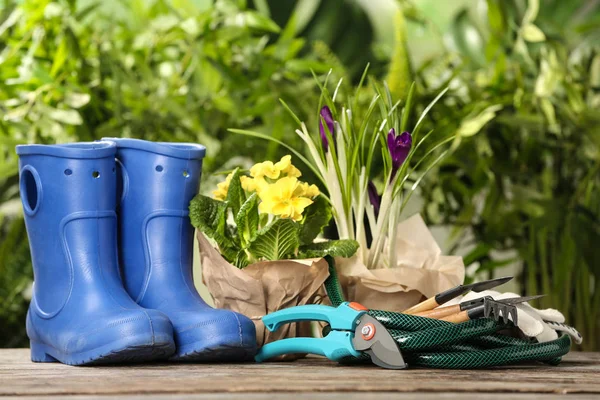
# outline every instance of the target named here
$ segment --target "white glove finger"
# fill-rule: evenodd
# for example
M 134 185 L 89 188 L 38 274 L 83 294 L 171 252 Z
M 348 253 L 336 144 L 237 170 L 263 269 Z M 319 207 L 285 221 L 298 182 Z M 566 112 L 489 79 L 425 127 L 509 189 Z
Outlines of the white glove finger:
M 536 337 L 544 332 L 544 325 L 542 320 L 538 317 L 523 310 L 521 307 L 517 306 L 518 327 L 523 333 L 525 335 L 529 337 Z
M 563 314 L 559 311 L 555 309 L 549 308 L 548 309 L 536 310 L 539 315 L 546 321 L 551 321 L 560 323 L 564 323 L 565 322 L 565 318 Z
M 539 343 L 547 342 L 550 341 L 555 340 L 559 337 L 557 333 L 552 327 L 545 323 L 542 323 L 543 327 L 543 330 L 539 335 L 535 336 Z

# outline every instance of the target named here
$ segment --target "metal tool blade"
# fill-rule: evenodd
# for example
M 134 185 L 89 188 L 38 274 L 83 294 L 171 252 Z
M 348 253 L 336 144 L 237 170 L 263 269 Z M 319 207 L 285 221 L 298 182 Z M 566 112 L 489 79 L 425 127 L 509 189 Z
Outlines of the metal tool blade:
M 498 321 L 502 318 L 503 322 L 507 323 L 512 320 L 513 324 L 518 327 L 518 316 L 516 306 L 508 304 L 493 300 L 487 300 L 484 304 L 484 317 L 491 317 Z
M 435 300 L 438 305 L 443 304 L 457 297 L 466 293 L 471 290 L 475 292 L 479 292 L 493 288 L 501 285 L 509 281 L 514 277 L 508 275 L 507 277 L 497 278 L 485 281 L 464 285 L 459 285 L 455 287 L 442 292 L 435 295 Z
M 478 298 L 472 300 L 466 301 L 460 303 L 460 309 L 463 310 L 467 310 L 480 306 L 482 306 L 486 300 L 492 300 L 494 299 L 490 296 L 486 296 Z
M 546 296 L 543 294 L 541 295 L 526 296 L 500 299 L 495 300 L 506 304 L 518 304 L 527 302 Z
M 480 292 L 486 290 L 488 290 L 501 285 L 513 279 L 513 276 L 506 276 L 508 277 L 503 277 L 475 283 L 469 285 L 465 285 L 465 287 L 469 287 L 469 289 L 475 292 Z
M 355 350 L 366 352 L 370 356 L 373 363 L 381 367 L 389 369 L 403 369 L 407 367 L 397 344 L 391 335 L 381 323 L 371 316 L 364 314 L 359 319 L 352 342 Z
M 377 342 L 369 349 L 364 351 L 371 357 L 371 361 L 376 365 L 383 368 L 390 369 L 403 369 L 407 368 L 407 366 L 403 359 L 401 354 L 397 354 L 388 350 L 381 342 Z

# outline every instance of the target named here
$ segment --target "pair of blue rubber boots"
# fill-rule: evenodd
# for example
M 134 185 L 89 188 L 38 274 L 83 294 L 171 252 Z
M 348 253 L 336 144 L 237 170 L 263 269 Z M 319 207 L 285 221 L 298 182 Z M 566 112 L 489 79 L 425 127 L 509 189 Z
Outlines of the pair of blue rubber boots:
M 188 217 L 188 203 L 198 191 L 205 147 L 193 144 L 157 143 L 140 140 L 107 138 L 97 142 L 56 145 L 18 145 L 21 194 L 34 269 L 34 287 L 26 324 L 31 346 L 31 359 L 37 362 L 60 362 L 73 365 L 146 361 L 160 359 L 187 361 L 239 361 L 252 359 L 256 351 L 255 327 L 250 319 L 228 310 L 213 309 L 202 300 L 195 288 L 192 274 L 193 230 Z

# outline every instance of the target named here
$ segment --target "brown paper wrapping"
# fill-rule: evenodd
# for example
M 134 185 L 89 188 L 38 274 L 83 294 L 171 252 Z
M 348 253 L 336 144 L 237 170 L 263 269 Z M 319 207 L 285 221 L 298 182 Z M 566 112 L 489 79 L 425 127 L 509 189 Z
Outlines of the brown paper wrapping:
M 322 286 L 329 275 L 327 262 L 323 259 L 288 260 L 261 262 L 250 265 L 243 269 L 238 269 L 225 260 L 202 233 L 197 234 L 204 282 L 214 299 L 215 307 L 233 310 L 249 317 L 255 322 L 257 333 L 257 342 L 259 346 L 282 338 L 304 336 L 312 336 L 310 323 L 287 324 L 274 332 L 269 332 L 264 326 L 261 319 L 264 315 L 289 307 L 320 302 L 319 298 L 322 294 Z M 284 359 L 297 358 L 292 355 Z
M 398 224 L 397 236 L 394 246 L 396 252 L 397 262 L 395 266 L 387 266 L 383 265 L 375 269 L 368 269 L 361 260 L 360 254 L 349 259 L 336 259 L 336 268 L 347 299 L 358 302 L 369 308 L 393 311 L 401 311 L 417 303 L 424 298 L 428 298 L 442 291 L 463 283 L 465 271 L 462 257 L 456 256 L 445 256 L 441 254 L 441 250 L 419 214 L 417 214 Z M 387 255 L 389 243 L 383 248 Z

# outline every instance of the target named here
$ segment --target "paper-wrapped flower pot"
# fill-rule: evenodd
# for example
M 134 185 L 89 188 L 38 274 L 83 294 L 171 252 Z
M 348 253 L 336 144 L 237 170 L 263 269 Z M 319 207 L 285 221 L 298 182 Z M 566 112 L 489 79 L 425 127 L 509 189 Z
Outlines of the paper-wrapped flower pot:
M 463 283 L 465 271 L 462 257 L 456 256 L 444 256 L 434 238 L 419 214 L 417 214 L 400 223 L 397 229 L 398 234 L 394 246 L 397 261 L 395 265 L 391 266 L 382 265 L 375 269 L 368 269 L 361 259 L 361 253 L 349 259 L 336 259 L 336 267 L 346 299 L 358 302 L 371 309 L 380 309 L 398 312 L 408 308 L 427 298 L 431 297 L 440 292 Z M 384 248 L 384 252 L 389 252 L 388 242 Z
M 259 262 L 240 269 L 227 262 L 202 233 L 198 232 L 197 236 L 199 245 L 203 280 L 213 298 L 217 308 L 229 309 L 245 315 L 252 319 L 256 326 L 258 346 L 284 338 L 312 336 L 310 322 L 286 324 L 273 333 L 267 330 L 261 320 L 263 316 L 281 309 L 318 302 L 323 293 L 322 286 L 329 275 L 328 264 L 324 259 L 288 260 Z M 299 355 L 287 355 L 281 358 L 287 360 L 299 358 Z

